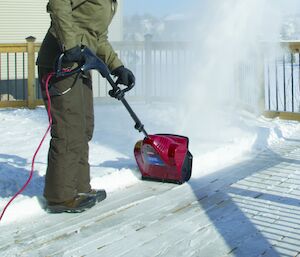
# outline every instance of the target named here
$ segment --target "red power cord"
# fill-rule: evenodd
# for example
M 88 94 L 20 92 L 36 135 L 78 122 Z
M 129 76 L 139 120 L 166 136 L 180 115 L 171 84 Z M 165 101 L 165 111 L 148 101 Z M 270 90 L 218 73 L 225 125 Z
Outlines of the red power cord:
M 46 80 L 41 81 L 44 83 L 45 81 L 45 88 L 47 99 L 48 106 L 47 109 L 48 116 L 49 120 L 49 124 L 47 129 L 35 152 L 33 156 L 31 165 L 31 169 L 29 177 L 21 189 L 16 193 L 15 194 L 6 205 L 3 210 L 0 216 L 0 221 L 1 221 L 3 217 L 5 212 L 8 207 L 19 194 L 23 192 L 30 182 L 32 178 L 34 170 L 34 167 L 35 159 L 47 135 L 50 129 L 52 124 L 51 107 L 51 100 L 48 87 L 49 87 L 49 83 L 51 79 L 54 75 L 56 73 L 52 72 L 47 75 Z

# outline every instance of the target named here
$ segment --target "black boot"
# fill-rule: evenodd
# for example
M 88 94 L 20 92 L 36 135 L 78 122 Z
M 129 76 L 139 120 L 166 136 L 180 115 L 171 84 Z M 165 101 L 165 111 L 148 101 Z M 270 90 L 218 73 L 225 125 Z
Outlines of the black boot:
M 85 196 L 94 197 L 96 198 L 96 202 L 100 202 L 104 200 L 105 199 L 107 195 L 105 190 L 101 189 L 97 190 L 96 189 L 92 189 L 88 192 L 84 193 L 80 193 L 77 195 Z
M 96 197 L 94 196 L 83 195 L 79 195 L 74 198 L 70 200 L 68 200 L 64 202 L 59 203 L 53 202 L 48 202 L 48 204 L 46 208 L 46 211 L 50 213 L 60 213 L 64 212 L 71 213 L 79 213 L 84 211 L 94 206 L 96 202 Z

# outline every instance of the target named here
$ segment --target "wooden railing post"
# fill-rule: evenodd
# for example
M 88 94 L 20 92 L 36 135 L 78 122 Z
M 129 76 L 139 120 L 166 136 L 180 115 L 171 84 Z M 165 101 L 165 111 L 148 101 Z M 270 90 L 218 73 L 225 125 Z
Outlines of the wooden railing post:
M 28 92 L 27 104 L 28 108 L 32 109 L 36 107 L 35 100 L 36 100 L 35 87 L 35 42 L 36 38 L 31 36 L 26 38 L 27 44 L 28 64 L 28 73 L 27 94 Z
M 149 102 L 152 96 L 152 94 L 151 90 L 153 86 L 152 85 L 152 75 L 153 77 L 152 70 L 152 51 L 151 47 L 152 39 L 152 35 L 150 34 L 146 34 L 144 38 L 145 38 L 145 90 L 146 102 Z

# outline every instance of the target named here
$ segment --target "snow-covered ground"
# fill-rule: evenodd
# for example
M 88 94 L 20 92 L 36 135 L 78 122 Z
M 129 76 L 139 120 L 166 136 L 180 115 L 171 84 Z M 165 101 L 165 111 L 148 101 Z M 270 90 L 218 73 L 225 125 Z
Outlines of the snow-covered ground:
M 265 149 L 279 141 L 284 141 L 287 136 L 300 127 L 297 122 L 267 119 L 244 112 L 234 115 L 224 112 L 211 115 L 207 117 L 194 117 L 194 122 L 190 123 L 185 109 L 171 104 L 154 103 L 150 104 L 137 103 L 132 105 L 134 109 L 145 125 L 146 130 L 150 133 L 173 133 L 187 135 L 190 139 L 190 150 L 194 157 L 192 180 L 208 174 L 227 166 L 240 161 L 257 152 Z M 143 135 L 137 133 L 133 128 L 133 123 L 129 115 L 121 104 L 95 104 L 95 128 L 94 137 L 90 145 L 91 183 L 93 188 L 103 188 L 110 192 L 122 189 L 136 183 L 141 183 L 140 176 L 133 155 L 133 148 L 136 141 L 143 138 Z M 1 211 L 9 200 L 25 182 L 30 172 L 32 156 L 42 137 L 47 127 L 47 115 L 43 106 L 34 110 L 22 109 L 4 109 L 0 110 L 0 210 Z M 44 178 L 46 167 L 49 135 L 36 158 L 34 177 L 26 190 L 10 205 L 1 222 L 0 226 L 17 222 L 43 214 L 44 212 L 39 203 L 39 197 L 43 195 Z M 222 116 L 221 123 L 218 115 Z

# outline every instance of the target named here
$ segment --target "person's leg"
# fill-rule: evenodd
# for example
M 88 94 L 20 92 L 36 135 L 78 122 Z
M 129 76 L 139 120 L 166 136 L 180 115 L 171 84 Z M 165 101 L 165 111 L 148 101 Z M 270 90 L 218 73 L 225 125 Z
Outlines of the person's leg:
M 48 156 L 48 164 L 45 181 L 44 197 L 50 202 L 63 202 L 75 198 L 77 195 L 77 175 L 80 169 L 78 162 L 82 155 L 85 138 L 84 116 L 83 109 L 82 80 L 79 75 L 75 75 L 51 84 L 52 89 L 54 89 L 59 93 L 63 93 L 63 95 L 51 97 L 51 111 L 52 117 L 51 138 Z M 40 71 L 40 77 L 44 76 L 44 72 Z
M 85 143 L 83 147 L 83 154 L 79 162 L 80 168 L 81 166 L 78 176 L 78 183 L 77 188 L 80 195 L 90 196 L 95 197 L 97 202 L 99 202 L 105 199 L 107 195 L 105 190 L 97 189 L 99 190 L 91 189 L 90 184 L 90 176 L 89 153 L 89 147 L 88 142 L 92 139 L 94 127 L 94 110 L 93 101 L 92 82 L 90 74 L 86 74 L 83 80 L 83 97 L 85 113 L 85 133 L 86 137 L 85 139 Z
M 83 193 L 91 191 L 90 180 L 90 176 L 89 153 L 89 142 L 92 138 L 94 129 L 94 111 L 93 102 L 92 81 L 89 73 L 84 75 L 82 79 L 83 82 L 82 87 L 83 105 L 82 105 L 84 117 L 83 123 L 85 132 L 84 135 L 84 139 L 82 147 L 82 154 L 79 160 L 79 171 L 77 177 L 78 178 L 77 183 L 77 188 L 78 192 Z

